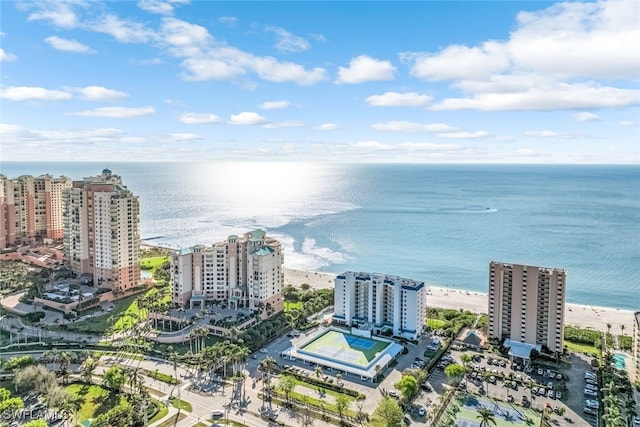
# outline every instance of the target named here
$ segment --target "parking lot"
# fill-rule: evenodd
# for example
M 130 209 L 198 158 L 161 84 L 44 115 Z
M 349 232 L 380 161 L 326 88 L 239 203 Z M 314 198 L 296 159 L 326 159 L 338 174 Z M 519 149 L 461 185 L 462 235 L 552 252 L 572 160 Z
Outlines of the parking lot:
M 589 360 L 581 355 L 573 355 L 571 367 L 559 366 L 551 363 L 547 364 L 534 363 L 527 371 L 511 363 L 508 359 L 496 354 L 485 352 L 465 352 L 474 358 L 469 365 L 470 370 L 460 387 L 470 393 L 484 396 L 509 403 L 541 410 L 546 407 L 552 409 L 552 424 L 560 426 L 596 426 L 595 416 L 583 412 L 588 398 L 595 399 L 595 397 L 584 396 L 585 380 L 585 371 L 591 371 Z M 442 394 L 449 380 L 444 373 L 447 362 L 439 364 L 427 380 L 433 389 L 432 395 L 425 393 L 418 397 L 418 401 L 427 406 L 437 401 L 437 397 Z M 464 352 L 450 351 L 451 361 L 462 364 L 460 357 Z M 564 416 L 558 415 L 563 411 L 559 408 L 564 408 Z

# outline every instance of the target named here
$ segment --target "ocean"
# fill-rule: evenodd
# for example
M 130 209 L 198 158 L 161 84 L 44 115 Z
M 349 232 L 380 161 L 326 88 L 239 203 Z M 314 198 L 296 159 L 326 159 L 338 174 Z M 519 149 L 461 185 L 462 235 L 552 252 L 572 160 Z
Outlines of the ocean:
M 347 270 L 378 272 L 398 275 L 453 289 L 487 292 L 490 260 L 567 269 L 567 302 L 640 311 L 640 167 L 597 165 L 467 165 L 264 163 L 41 163 L 1 162 L 0 173 L 12 178 L 24 174 L 63 174 L 73 179 L 99 174 L 105 166 L 123 177 L 125 184 L 141 198 L 141 235 L 151 243 L 175 248 L 212 243 L 260 227 L 281 240 L 285 247 L 285 263 L 288 267 L 337 273 Z

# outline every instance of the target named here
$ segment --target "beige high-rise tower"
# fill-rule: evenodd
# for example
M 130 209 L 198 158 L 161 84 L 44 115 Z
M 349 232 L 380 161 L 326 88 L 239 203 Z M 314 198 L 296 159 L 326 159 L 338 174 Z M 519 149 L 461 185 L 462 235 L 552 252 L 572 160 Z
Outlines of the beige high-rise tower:
M 491 262 L 489 282 L 489 336 L 501 340 L 507 338 L 515 341 L 533 344 L 539 344 L 553 352 L 563 352 L 564 317 L 566 284 L 566 271 L 561 269 Z
M 253 309 L 262 308 L 263 318 L 275 314 L 283 310 L 284 252 L 279 241 L 267 236 L 263 230 L 254 230 L 241 236 L 231 235 L 226 240 L 216 243 L 209 247 L 199 245 L 178 250 L 171 258 L 171 271 L 172 303 L 177 306 L 202 306 L 207 302 L 213 301 L 233 307 Z
M 63 176 L 56 178 L 49 175 L 43 175 L 36 177 L 29 175 L 24 175 L 14 179 L 10 179 L 0 174 L 0 249 L 14 245 L 59 240 L 63 239 L 63 207 L 62 194 L 64 190 L 70 188 L 72 184 L 71 180 Z
M 64 246 L 67 265 L 77 274 L 91 276 L 96 286 L 116 291 L 123 291 L 140 284 L 140 241 L 139 220 L 140 214 L 139 199 L 124 185 L 120 176 L 112 174 L 109 169 L 104 169 L 101 175 L 86 178 L 82 181 L 74 181 L 72 188 L 64 192 L 65 207 L 64 226 Z

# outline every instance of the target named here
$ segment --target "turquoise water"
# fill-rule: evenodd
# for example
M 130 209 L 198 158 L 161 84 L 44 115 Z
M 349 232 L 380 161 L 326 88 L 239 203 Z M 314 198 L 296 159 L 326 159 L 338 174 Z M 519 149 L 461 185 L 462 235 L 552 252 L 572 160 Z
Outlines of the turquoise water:
M 640 266 L 640 166 L 486 165 L 368 165 L 272 163 L 135 163 L 109 164 L 109 168 L 123 177 L 128 187 L 141 197 L 143 238 L 159 237 L 150 242 L 178 247 L 211 243 L 260 226 L 280 239 L 285 247 L 285 262 L 289 267 L 339 272 L 349 269 L 394 274 L 442 286 L 486 292 L 488 284 L 488 264 L 492 260 L 568 269 L 568 302 L 640 310 L 639 284 Z M 107 165 L 91 163 L 0 163 L 0 172 L 11 177 L 23 174 L 64 174 L 75 179 L 96 174 Z
M 626 357 L 625 355 L 618 353 L 614 353 L 613 357 L 616 369 L 625 369 L 626 365 L 625 363 Z

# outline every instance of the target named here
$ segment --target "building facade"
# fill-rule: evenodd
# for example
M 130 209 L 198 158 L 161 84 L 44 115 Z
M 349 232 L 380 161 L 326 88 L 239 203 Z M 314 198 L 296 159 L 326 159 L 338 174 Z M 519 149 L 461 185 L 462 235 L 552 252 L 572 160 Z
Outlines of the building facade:
M 410 339 L 415 339 L 424 333 L 426 326 L 426 288 L 424 283 L 396 276 L 373 273 L 346 272 L 337 276 L 335 280 L 334 313 L 334 322 L 349 326 L 366 327 L 372 328 L 373 333 L 385 335 L 389 333 Z
M 255 230 L 240 236 L 232 235 L 225 240 L 209 246 L 199 245 L 179 250 L 171 256 L 171 273 L 172 301 L 175 306 L 201 306 L 207 302 L 214 302 L 235 308 L 262 309 L 264 315 L 269 316 L 283 310 L 284 253 L 279 241 L 269 237 L 261 230 Z
M 489 269 L 489 337 L 501 340 L 508 338 L 513 341 L 540 345 L 552 352 L 563 352 L 565 299 L 566 291 L 566 271 L 561 269 L 491 262 Z
M 633 345 L 633 361 L 635 368 L 635 379 L 631 379 L 638 385 L 640 382 L 640 312 L 634 312 Z
M 128 290 L 140 284 L 140 233 L 139 229 L 140 211 L 139 199 L 124 185 L 120 176 L 112 174 L 109 169 L 104 169 L 100 175 L 73 182 L 72 188 L 64 191 L 64 244 L 66 261 L 71 270 L 79 275 L 92 276 L 95 286 L 109 289 L 116 292 Z
M 56 178 L 49 175 L 43 175 L 36 177 L 24 175 L 14 179 L 10 179 L 0 174 L 0 248 L 15 246 L 20 244 L 45 243 L 63 239 L 63 192 L 72 186 L 72 180 L 63 176 Z

